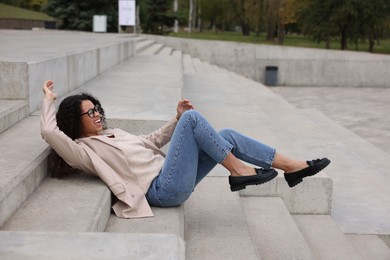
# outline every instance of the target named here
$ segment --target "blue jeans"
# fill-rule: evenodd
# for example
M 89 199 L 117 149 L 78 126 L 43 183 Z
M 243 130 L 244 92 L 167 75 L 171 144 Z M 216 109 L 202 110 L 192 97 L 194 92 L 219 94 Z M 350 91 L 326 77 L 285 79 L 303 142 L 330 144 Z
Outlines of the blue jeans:
M 173 134 L 168 152 L 163 167 L 158 176 L 153 180 L 147 193 L 146 197 L 150 205 L 154 206 L 165 207 L 178 206 L 188 199 L 197 184 L 219 163 L 222 162 L 231 151 L 238 159 L 266 169 L 271 167 L 275 154 L 275 149 L 263 144 L 258 141 L 231 129 L 224 129 L 220 132 L 216 132 L 203 116 L 195 110 L 189 110 L 182 114 Z

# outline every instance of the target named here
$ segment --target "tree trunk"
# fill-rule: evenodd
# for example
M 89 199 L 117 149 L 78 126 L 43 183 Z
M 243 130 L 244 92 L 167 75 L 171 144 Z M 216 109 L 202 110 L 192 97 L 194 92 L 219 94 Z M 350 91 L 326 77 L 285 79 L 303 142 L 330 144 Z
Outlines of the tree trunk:
M 346 50 L 347 48 L 347 32 L 346 34 L 347 29 L 345 28 L 343 28 L 341 36 L 341 50 Z
M 141 33 L 142 33 L 141 21 L 140 16 L 140 9 L 139 5 L 137 5 L 136 10 L 136 32 Z
M 325 42 L 325 47 L 326 49 L 330 49 L 330 37 L 328 37 Z
M 258 10 L 257 8 L 258 14 L 256 28 L 256 36 L 258 37 L 260 35 L 262 26 L 264 23 L 264 18 L 265 14 L 264 10 L 266 10 L 266 5 L 265 7 L 266 2 L 265 0 L 261 0 L 259 1 L 258 2 Z
M 372 52 L 374 51 L 375 37 L 374 33 L 374 29 L 372 29 L 369 33 L 369 52 L 373 53 Z
M 274 42 L 275 38 L 275 25 L 272 19 L 268 18 L 267 29 L 267 34 L 266 32 L 267 37 L 267 41 Z
M 201 32 L 203 31 L 202 16 L 201 4 L 198 4 L 198 31 Z
M 370 39 L 369 42 L 369 52 L 372 52 L 370 53 L 374 52 L 374 44 L 375 42 L 374 41 Z
M 173 8 L 174 10 L 175 16 L 177 16 L 178 8 L 178 0 L 174 0 L 174 4 Z M 179 32 L 179 24 L 177 19 L 175 19 L 174 24 L 174 32 L 177 33 Z
M 194 8 L 193 3 L 194 5 L 193 1 L 195 0 L 189 0 L 189 5 L 190 3 L 189 10 L 188 25 L 188 33 L 191 33 L 192 31 L 192 26 L 193 10 L 193 6 Z
M 256 37 L 258 37 L 259 36 L 261 31 L 260 26 L 258 26 L 256 30 Z
M 278 30 L 278 43 L 279 45 L 283 45 L 284 44 L 285 32 L 285 27 L 284 25 L 281 17 L 279 17 Z
M 193 0 L 193 10 L 192 15 L 193 13 L 192 22 L 192 26 L 193 30 L 195 28 L 197 28 L 197 0 Z
M 242 31 L 243 35 L 245 36 L 249 36 L 250 34 L 250 28 L 248 24 L 244 22 L 241 23 Z
M 242 33 L 245 36 L 249 36 L 250 34 L 250 26 L 248 22 L 247 21 L 247 15 L 243 0 L 241 0 L 239 8 L 240 8 L 239 19 L 241 27 Z
M 267 0 L 266 9 L 266 40 L 272 42 L 274 42 L 275 38 L 276 20 L 275 8 L 275 4 L 274 0 Z
M 208 30 L 213 30 L 215 33 L 215 18 L 213 17 L 210 18 L 210 23 L 208 27 Z
M 278 28 L 277 32 L 278 38 L 278 43 L 279 45 L 283 45 L 284 44 L 285 32 L 285 20 L 283 11 L 284 5 L 284 1 L 282 0 L 280 0 L 277 9 L 277 14 Z

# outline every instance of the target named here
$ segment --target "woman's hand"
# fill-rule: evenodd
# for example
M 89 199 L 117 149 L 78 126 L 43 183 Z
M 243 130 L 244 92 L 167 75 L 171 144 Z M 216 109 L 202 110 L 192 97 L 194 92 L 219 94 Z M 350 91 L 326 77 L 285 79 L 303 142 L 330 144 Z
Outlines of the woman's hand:
M 194 109 L 193 105 L 191 103 L 188 99 L 183 99 L 179 101 L 177 107 L 177 117 L 176 115 L 177 120 L 179 120 L 181 116 L 185 111 L 189 110 Z
M 54 86 L 54 82 L 52 80 L 48 80 L 44 83 L 43 87 L 43 91 L 45 95 L 45 99 L 46 98 L 52 101 L 54 101 L 57 97 L 57 93 L 56 95 L 53 91 Z

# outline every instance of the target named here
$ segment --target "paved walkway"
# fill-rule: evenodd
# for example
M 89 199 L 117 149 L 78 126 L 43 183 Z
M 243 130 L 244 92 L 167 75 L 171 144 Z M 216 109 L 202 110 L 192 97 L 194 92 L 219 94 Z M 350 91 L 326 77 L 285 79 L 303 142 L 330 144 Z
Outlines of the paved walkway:
M 125 39 L 134 35 L 127 35 L 90 33 L 80 32 L 74 31 L 46 30 L 31 31 L 27 30 L 0 30 L 0 57 L 2 62 L 9 61 L 38 61 L 43 60 L 61 55 L 65 53 L 73 53 L 88 50 L 93 47 L 109 45 L 115 42 L 122 42 L 127 40 Z M 94 45 L 90 45 L 92 41 Z
M 381 149 L 390 154 L 390 117 L 388 116 L 390 109 L 390 83 L 388 88 L 347 88 L 325 87 L 276 87 L 270 88 L 276 93 L 298 108 L 308 108 L 318 110 L 338 123 L 362 137 Z

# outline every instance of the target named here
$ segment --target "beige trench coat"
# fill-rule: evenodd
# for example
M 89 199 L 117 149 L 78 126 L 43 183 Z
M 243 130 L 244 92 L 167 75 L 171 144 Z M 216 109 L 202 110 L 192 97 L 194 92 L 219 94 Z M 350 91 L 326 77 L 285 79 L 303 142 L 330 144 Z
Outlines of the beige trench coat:
M 62 132 L 57 126 L 54 102 L 44 98 L 42 104 L 41 127 L 41 134 L 45 141 L 72 167 L 99 176 L 119 200 L 112 207 L 117 216 L 123 218 L 130 218 L 149 217 L 154 216 L 152 211 L 146 200 L 144 193 L 138 185 L 136 176 L 132 172 L 123 153 L 111 139 L 106 136 L 97 136 L 77 139 L 74 141 Z M 174 118 L 159 129 L 148 135 L 142 136 L 132 136 L 132 138 L 139 138 L 147 149 L 151 149 L 157 154 L 165 156 L 159 149 L 170 141 L 178 120 Z M 122 130 L 113 128 L 113 132 Z

